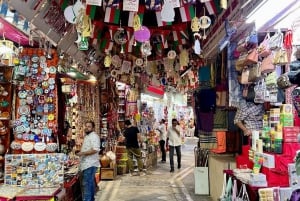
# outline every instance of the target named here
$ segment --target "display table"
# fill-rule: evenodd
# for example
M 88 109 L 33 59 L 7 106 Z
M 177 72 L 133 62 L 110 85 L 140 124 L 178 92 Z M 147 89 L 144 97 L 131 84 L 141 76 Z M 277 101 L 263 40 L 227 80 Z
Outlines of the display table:
M 214 200 L 218 200 L 222 192 L 223 178 L 223 171 L 225 170 L 232 169 L 236 168 L 236 164 L 234 155 L 230 154 L 231 155 L 223 154 L 216 154 L 210 153 L 209 156 L 208 164 L 209 170 L 209 177 L 210 183 L 209 181 L 210 191 L 210 195 L 213 201 Z
M 15 200 L 18 201 L 32 201 L 43 200 L 47 201 L 53 199 L 54 201 L 55 196 L 61 191 L 61 187 L 55 187 L 51 188 L 44 188 L 30 189 L 26 189 L 22 192 L 17 195 Z
M 15 186 L 7 185 L 3 184 L 5 185 L 0 185 L 0 200 L 3 201 L 8 201 L 13 200 L 16 196 L 17 195 L 25 190 L 24 189 L 24 188 L 19 187 Z

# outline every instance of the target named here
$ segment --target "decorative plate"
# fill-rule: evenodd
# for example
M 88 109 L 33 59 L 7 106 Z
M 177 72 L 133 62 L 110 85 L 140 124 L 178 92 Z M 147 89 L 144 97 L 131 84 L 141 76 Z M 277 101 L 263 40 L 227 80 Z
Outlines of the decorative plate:
M 32 97 L 34 95 L 34 91 L 32 90 L 27 90 L 27 96 Z
M 34 55 L 31 59 L 31 61 L 36 63 L 37 62 L 39 61 L 39 57 L 36 55 Z
M 48 120 L 51 121 L 55 119 L 55 115 L 53 114 L 48 114 Z
M 25 115 L 21 115 L 19 119 L 21 122 L 26 122 L 27 120 L 27 116 Z
M 20 125 L 20 126 L 15 127 L 15 132 L 17 133 L 21 133 L 25 131 L 25 126 L 24 125 Z
M 201 29 L 207 29 L 211 24 L 211 19 L 207 16 L 203 16 L 199 18 L 200 26 Z
M 40 63 L 40 67 L 44 69 L 45 68 L 47 68 L 47 63 Z
M 40 56 L 39 61 L 40 59 L 40 63 L 46 63 L 46 57 L 44 56 Z
M 51 74 L 55 74 L 56 72 L 56 67 L 54 66 L 50 66 L 49 69 L 49 73 Z
M 21 148 L 21 144 L 19 142 L 13 141 L 12 140 L 11 146 L 10 144 L 11 149 L 16 150 L 20 150 Z
M 25 99 L 27 96 L 27 91 L 25 90 L 20 90 L 18 93 L 18 97 L 21 99 Z
M 43 89 L 39 87 L 38 86 L 35 90 L 35 94 L 38 95 L 42 95 L 43 93 Z
M 32 66 L 32 68 L 36 68 L 35 69 L 39 67 L 40 66 L 36 63 L 33 63 Z
M 43 142 L 37 142 L 36 144 L 35 142 L 34 149 L 37 151 L 44 151 L 46 148 L 46 144 Z
M 22 150 L 26 152 L 29 152 L 33 150 L 34 146 L 32 142 L 23 142 L 21 146 Z
M 46 148 L 47 151 L 51 152 L 55 152 L 55 151 L 58 147 L 56 143 L 47 143 Z
M 143 64 L 143 59 L 139 58 L 138 59 L 137 58 L 135 62 L 137 66 L 142 66 Z
M 26 133 L 22 135 L 22 139 L 26 141 L 27 141 L 31 138 L 29 138 L 29 134 L 26 134 Z
M 55 78 L 50 78 L 49 77 L 48 82 L 50 85 L 54 85 L 55 83 Z
M 27 100 L 28 96 L 26 99 L 20 99 L 19 101 L 19 105 L 22 106 L 26 105 L 27 104 Z
M 30 107 L 27 105 L 21 105 L 23 106 L 19 106 L 18 111 L 19 114 L 22 115 L 26 115 L 30 114 Z

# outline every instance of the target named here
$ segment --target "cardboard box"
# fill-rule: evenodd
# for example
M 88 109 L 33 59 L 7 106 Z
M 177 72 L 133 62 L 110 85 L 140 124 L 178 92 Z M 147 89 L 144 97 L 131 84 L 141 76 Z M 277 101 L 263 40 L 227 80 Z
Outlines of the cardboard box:
M 264 153 L 262 154 L 263 158 L 263 166 L 269 168 L 275 168 L 275 156 L 271 154 Z

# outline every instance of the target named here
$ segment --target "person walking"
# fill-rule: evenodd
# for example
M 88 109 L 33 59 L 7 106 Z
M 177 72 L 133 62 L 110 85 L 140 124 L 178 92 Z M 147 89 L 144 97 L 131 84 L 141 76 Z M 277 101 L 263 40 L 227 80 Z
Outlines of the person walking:
M 138 165 L 139 175 L 142 176 L 146 174 L 143 171 L 143 166 L 141 148 L 140 150 L 139 142 L 141 142 L 141 136 L 138 128 L 137 127 L 132 125 L 130 121 L 131 120 L 125 120 L 125 122 L 124 123 L 126 128 L 125 129 L 124 134 L 126 147 L 127 151 L 128 159 L 128 164 L 131 177 L 132 176 L 134 171 L 133 162 L 134 157 L 136 158 Z
M 162 156 L 161 162 L 164 163 L 166 163 L 166 151 L 165 146 L 167 133 L 166 129 L 165 120 L 163 119 L 161 119 L 159 126 L 158 125 L 157 129 L 159 132 L 159 140 L 160 148 Z
M 171 167 L 170 172 L 174 172 L 174 159 L 173 161 L 174 153 L 174 149 L 176 150 L 178 169 L 182 168 L 181 167 L 181 142 L 182 144 L 181 137 L 181 130 L 178 122 L 177 119 L 172 119 L 172 124 L 168 129 L 167 134 L 169 145 L 169 151 L 170 169 Z
M 100 146 L 100 139 L 99 135 L 95 132 L 95 123 L 92 121 L 87 121 L 85 124 L 85 134 L 82 146 L 81 145 L 81 150 L 77 154 L 80 158 L 80 165 L 79 167 L 81 175 L 82 198 L 83 201 L 95 201 L 95 191 L 96 187 L 95 176 L 97 170 L 100 166 L 99 156 Z

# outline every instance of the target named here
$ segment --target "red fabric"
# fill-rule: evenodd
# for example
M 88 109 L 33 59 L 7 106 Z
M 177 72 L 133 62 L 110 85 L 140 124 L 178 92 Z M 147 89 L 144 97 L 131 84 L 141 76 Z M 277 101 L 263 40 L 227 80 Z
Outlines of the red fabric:
M 275 168 L 270 168 L 262 167 L 261 169 L 261 173 L 265 174 L 268 182 L 268 187 L 274 187 L 278 186 L 283 187 L 288 187 L 289 185 L 289 178 L 287 172 L 278 170 Z
M 242 169 L 243 169 L 247 168 L 252 169 L 252 165 L 251 161 L 250 161 L 248 156 L 238 155 L 240 156 L 236 156 L 236 167 Z
M 250 145 L 243 145 L 242 148 L 242 155 L 248 157 L 249 155 L 249 151 L 251 147 Z
M 298 150 L 300 150 L 300 143 L 283 143 L 283 154 L 285 155 L 289 155 L 293 158 L 295 157 L 297 149 Z

